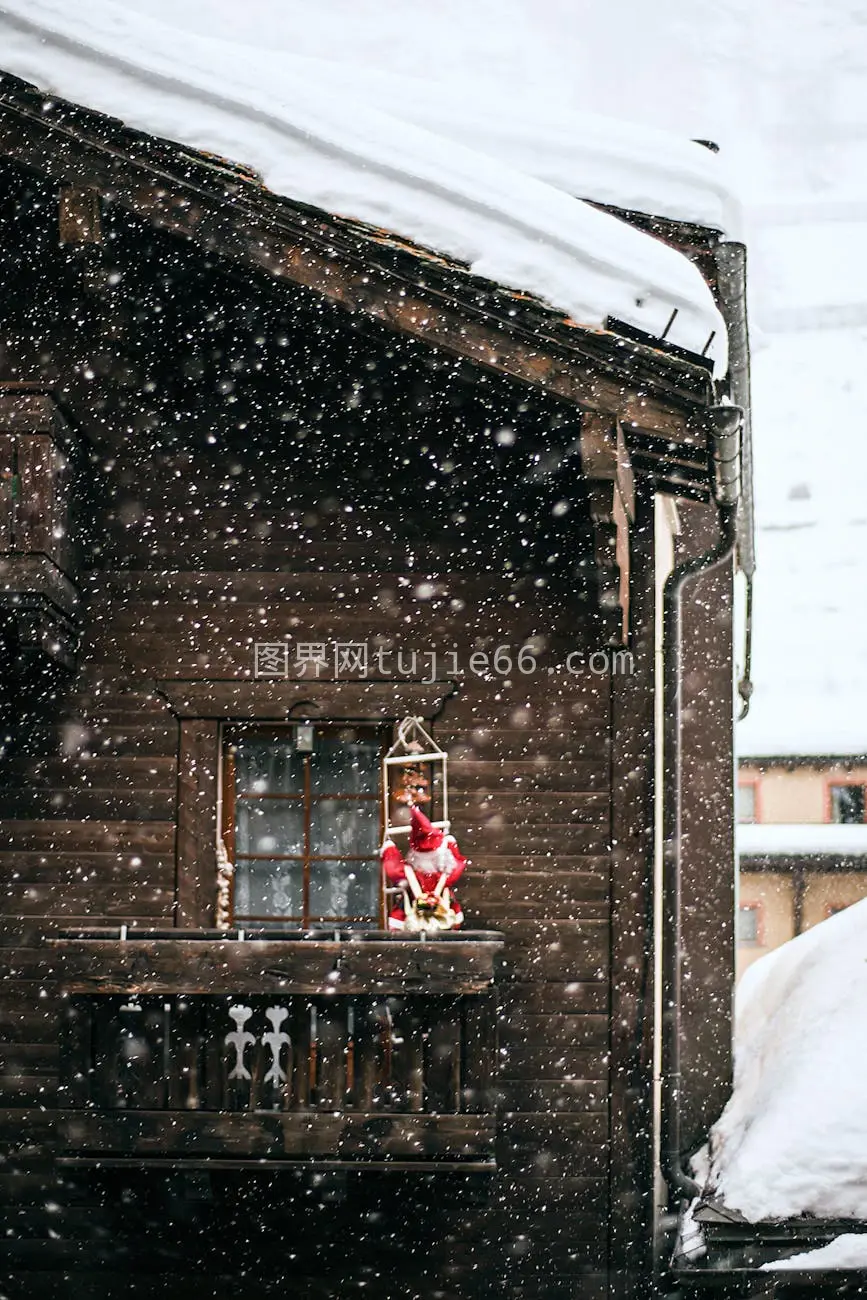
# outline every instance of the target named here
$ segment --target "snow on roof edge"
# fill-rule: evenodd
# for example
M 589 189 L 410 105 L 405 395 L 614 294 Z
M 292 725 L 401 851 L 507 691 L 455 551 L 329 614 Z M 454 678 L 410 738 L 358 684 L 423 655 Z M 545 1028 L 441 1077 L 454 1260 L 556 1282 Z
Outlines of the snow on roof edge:
M 559 103 L 555 115 L 547 105 L 521 100 L 519 108 L 507 97 L 492 99 L 489 85 L 473 99 L 464 86 L 460 95 L 432 80 L 404 77 L 325 59 L 305 59 L 322 77 L 340 75 L 363 99 L 387 111 L 398 101 L 403 115 L 417 125 L 466 144 L 575 197 L 669 220 L 704 227 L 736 240 L 743 236 L 743 212 L 724 158 L 705 144 L 644 123 L 627 122 L 584 110 L 579 112 Z
M 141 19 L 106 0 L 72 16 L 61 0 L 8 0 L 0 11 L 3 63 L 13 74 L 148 133 L 253 165 L 273 191 L 330 212 L 393 230 L 467 262 L 475 275 L 535 294 L 585 326 L 600 326 L 611 315 L 656 338 L 661 336 L 676 306 L 678 312 L 667 341 L 699 354 L 716 331 L 710 353 L 719 374 L 727 365 L 725 328 L 708 287 L 688 258 L 642 231 L 484 155 L 300 79 L 288 82 L 263 50 L 254 68 L 246 68 L 234 49 L 205 38 L 180 40 L 171 28 Z M 182 48 L 183 66 L 174 56 Z
M 857 856 L 867 855 L 867 825 L 855 825 L 831 823 L 766 823 L 742 824 L 736 828 L 736 847 L 738 856 L 812 855 Z

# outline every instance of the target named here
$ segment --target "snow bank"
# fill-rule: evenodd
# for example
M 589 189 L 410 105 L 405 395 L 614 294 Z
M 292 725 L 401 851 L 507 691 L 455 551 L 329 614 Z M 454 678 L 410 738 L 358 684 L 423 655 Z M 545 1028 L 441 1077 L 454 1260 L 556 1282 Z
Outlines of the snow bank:
M 762 1271 L 830 1269 L 860 1269 L 867 1268 L 867 1234 L 848 1233 L 839 1236 L 824 1246 L 776 1261 L 766 1263 L 761 1266 Z
M 867 1109 L 864 1094 L 867 1071 L 867 899 L 826 920 L 753 964 L 744 974 L 737 993 L 734 1089 L 723 1115 L 711 1131 L 709 1186 L 729 1208 L 739 1210 L 750 1222 L 806 1214 L 823 1217 L 867 1219 Z
M 54 93 L 119 118 L 134 128 L 237 160 L 255 168 L 273 191 L 328 211 L 387 228 L 469 264 L 474 274 L 535 294 L 584 325 L 597 326 L 613 315 L 652 335 L 661 335 L 677 307 L 667 339 L 699 353 L 715 331 L 709 353 L 719 371 L 726 367 L 726 332 L 706 284 L 687 258 L 653 238 L 490 155 L 368 105 L 347 87 L 340 72 L 324 79 L 314 63 L 266 48 L 267 26 L 256 29 L 261 43 L 242 46 L 180 29 L 175 17 L 184 0 L 165 0 L 148 19 L 109 0 L 96 0 L 72 10 L 61 0 L 5 0 L 0 9 L 0 62 L 5 69 Z
M 846 856 L 867 854 L 867 825 L 829 824 L 742 824 L 737 827 L 736 836 L 737 850 L 740 855 L 824 854 Z

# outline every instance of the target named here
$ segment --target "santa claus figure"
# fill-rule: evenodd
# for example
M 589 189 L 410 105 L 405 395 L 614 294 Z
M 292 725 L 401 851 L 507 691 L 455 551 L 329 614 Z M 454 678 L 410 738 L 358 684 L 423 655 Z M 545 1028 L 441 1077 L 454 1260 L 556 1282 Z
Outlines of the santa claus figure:
M 388 925 L 390 930 L 431 931 L 459 928 L 463 921 L 463 913 L 451 890 L 464 871 L 466 864 L 454 838 L 432 824 L 425 814 L 417 807 L 412 807 L 409 844 L 405 857 L 393 841 L 386 839 L 381 852 L 384 871 L 388 885 L 402 889 L 402 899 L 390 911 Z

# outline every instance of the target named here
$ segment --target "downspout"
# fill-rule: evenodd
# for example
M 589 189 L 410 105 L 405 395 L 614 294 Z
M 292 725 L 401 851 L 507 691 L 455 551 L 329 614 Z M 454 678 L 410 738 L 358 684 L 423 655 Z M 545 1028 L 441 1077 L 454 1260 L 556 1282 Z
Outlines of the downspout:
M 746 582 L 746 599 L 743 634 L 744 638 L 742 673 L 737 685 L 742 707 L 737 721 L 745 719 L 749 710 L 753 687 L 751 673 L 753 587 L 755 566 L 754 515 L 752 492 L 753 465 L 751 413 L 751 382 L 746 280 L 747 253 L 744 244 L 732 241 L 720 241 L 714 251 L 719 307 L 726 325 L 729 348 L 728 382 L 730 400 L 744 411 L 742 438 L 742 495 L 737 544 L 737 562 Z
M 719 512 L 720 535 L 713 548 L 676 566 L 668 576 L 663 589 L 663 688 L 664 710 L 663 733 L 663 871 L 662 894 L 663 927 L 662 982 L 663 1015 L 662 1036 L 662 1124 L 661 1171 L 674 1197 L 691 1199 L 700 1193 L 699 1184 L 684 1171 L 681 1128 L 682 889 L 681 878 L 682 772 L 681 759 L 682 700 L 681 695 L 681 595 L 686 582 L 700 574 L 704 574 L 732 557 L 738 538 L 738 516 L 741 491 L 740 474 L 743 410 L 732 405 L 715 407 L 709 412 L 713 427 L 709 442 L 713 473 L 713 496 Z

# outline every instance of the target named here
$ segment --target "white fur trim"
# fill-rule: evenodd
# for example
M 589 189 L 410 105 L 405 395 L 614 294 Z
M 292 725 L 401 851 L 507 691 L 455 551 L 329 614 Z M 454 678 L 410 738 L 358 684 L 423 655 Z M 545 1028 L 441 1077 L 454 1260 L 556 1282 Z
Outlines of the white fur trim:
M 454 864 L 454 858 L 445 841 L 436 850 L 426 851 L 411 849 L 406 852 L 405 859 L 416 872 L 435 873 L 448 872 Z

